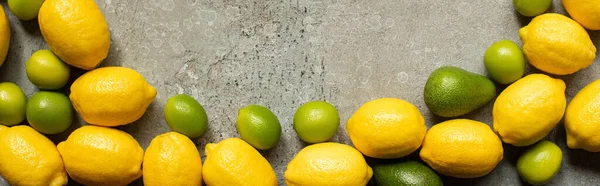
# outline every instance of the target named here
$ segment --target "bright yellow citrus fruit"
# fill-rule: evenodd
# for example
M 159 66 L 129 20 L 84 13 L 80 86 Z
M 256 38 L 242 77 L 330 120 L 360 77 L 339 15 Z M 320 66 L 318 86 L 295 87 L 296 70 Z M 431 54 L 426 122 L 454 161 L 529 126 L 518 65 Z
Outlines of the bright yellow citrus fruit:
M 9 47 L 10 41 L 10 33 L 11 31 L 9 22 L 4 11 L 4 7 L 0 5 L 0 65 L 1 67 L 7 55 Z
M 107 56 L 110 46 L 110 35 L 108 26 L 102 13 L 94 0 L 46 0 L 42 5 L 38 14 L 38 20 L 41 32 L 46 42 L 54 53 L 66 63 L 79 68 L 89 70 L 96 68 Z
M 566 130 L 567 142 L 568 147 L 574 149 L 583 149 L 592 152 L 600 152 L 600 128 L 600 80 L 596 80 L 583 88 L 570 102 L 566 110 L 564 125 Z
M 600 1 L 596 0 L 562 0 L 563 5 L 566 10 L 573 19 L 578 22 L 584 27 L 591 30 L 600 30 Z
M 87 123 L 102 126 L 117 126 L 131 123 L 139 119 L 145 112 L 156 96 L 156 90 L 150 85 L 146 81 L 143 76 L 134 70 L 123 67 L 103 67 L 86 73 L 80 77 L 72 84 L 70 98 L 75 109 Z
M 284 174 L 286 185 L 291 186 L 364 186 L 369 182 L 373 174 L 371 167 L 369 167 L 361 153 L 352 147 L 344 144 L 330 142 L 325 143 L 321 143 L 308 146 L 301 150 L 288 165 Z
M 460 178 L 474 178 L 486 175 L 492 171 L 503 158 L 503 150 L 502 143 L 489 126 L 483 123 L 471 120 L 463 119 L 454 119 L 437 124 L 430 128 L 423 142 L 423 146 L 420 152 L 420 156 L 422 160 L 439 173 L 449 176 Z
M 558 75 L 564 75 L 571 74 L 589 66 L 593 61 L 596 55 L 596 48 L 593 44 L 588 34 L 584 28 L 576 22 L 567 17 L 560 14 L 548 13 L 536 17 L 526 26 L 519 30 L 519 35 L 523 43 L 523 51 L 530 64 L 545 72 Z
M 216 144 L 212 143 L 207 144 L 205 148 L 206 157 L 202 172 L 204 182 L 210 186 L 259 186 L 277 186 L 278 184 L 275 173 L 267 160 L 253 147 L 243 140 L 238 138 L 228 138 Z
M 44 136 L 28 126 L 21 125 L 8 128 L 0 125 L 0 175 L 12 185 L 40 185 L 59 186 L 66 185 L 68 181 L 67 174 L 63 165 L 63 161 L 54 143 Z
M 71 178 L 79 183 L 90 186 L 102 186 L 106 185 L 117 186 L 124 186 L 137 179 L 142 176 L 142 171 L 141 167 L 144 155 L 144 151 L 135 139 L 129 134 L 119 130 L 110 128 L 87 125 L 79 128 L 72 132 L 67 140 L 58 144 L 58 150 L 63 159 L 66 170 Z
M 181 134 L 174 132 L 170 132 L 158 136 L 153 139 L 145 152 L 143 166 L 143 175 L 144 185 L 149 186 L 163 186 L 167 185 L 178 186 L 200 186 L 202 183 L 202 164 L 200 155 L 194 143 L 187 137 Z
M 552 78 L 546 75 L 540 74 L 531 74 L 517 81 L 506 88 L 498 97 L 494 104 L 493 111 L 493 125 L 494 131 L 498 133 L 503 142 L 517 146 L 528 146 L 540 140 L 550 132 L 562 118 L 565 111 L 566 103 L 565 91 L 566 85 L 562 80 Z
M 408 102 L 400 99 L 392 98 L 383 98 L 368 102 L 361 106 L 352 116 L 347 123 L 346 128 L 352 142 L 358 150 L 367 156 L 375 158 L 388 159 L 399 158 L 407 155 L 417 150 L 420 146 L 427 130 L 424 119 L 420 112 L 415 106 Z

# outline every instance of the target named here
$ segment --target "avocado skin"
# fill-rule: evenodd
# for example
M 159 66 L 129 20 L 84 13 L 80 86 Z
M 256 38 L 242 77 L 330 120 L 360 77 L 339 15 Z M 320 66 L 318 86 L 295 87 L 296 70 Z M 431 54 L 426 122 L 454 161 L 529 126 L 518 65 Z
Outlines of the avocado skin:
M 496 88 L 493 82 L 485 76 L 470 72 L 463 69 L 451 66 L 445 66 L 437 69 L 430 74 L 426 83 L 424 90 L 424 101 L 429 110 L 436 115 L 444 117 L 457 117 L 468 113 L 484 105 L 493 99 L 496 95 Z

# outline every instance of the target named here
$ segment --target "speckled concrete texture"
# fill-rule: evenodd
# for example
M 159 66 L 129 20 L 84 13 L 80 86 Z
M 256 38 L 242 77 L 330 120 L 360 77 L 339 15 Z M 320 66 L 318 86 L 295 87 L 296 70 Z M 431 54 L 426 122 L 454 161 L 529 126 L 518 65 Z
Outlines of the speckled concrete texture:
M 145 149 L 153 137 L 170 130 L 163 119 L 163 108 L 169 96 L 184 93 L 194 97 L 206 108 L 210 121 L 208 133 L 195 141 L 203 157 L 205 144 L 231 137 L 239 137 L 234 126 L 238 109 L 250 104 L 260 104 L 268 107 L 279 117 L 283 130 L 281 140 L 276 147 L 263 153 L 276 171 L 280 184 L 284 186 L 283 175 L 287 164 L 305 144 L 300 141 L 291 127 L 294 112 L 301 104 L 311 100 L 326 100 L 338 108 L 342 121 L 340 129 L 332 141 L 351 144 L 345 129 L 345 122 L 360 105 L 370 100 L 383 97 L 398 97 L 413 103 L 421 110 L 429 127 L 444 120 L 432 115 L 425 106 L 423 100 L 423 87 L 430 72 L 443 65 L 452 65 L 477 73 L 486 74 L 483 64 L 483 53 L 489 45 L 498 40 L 509 39 L 520 44 L 518 29 L 528 23 L 530 19 L 521 17 L 514 11 L 511 0 L 435 0 L 423 1 L 401 0 L 162 0 L 97 0 L 110 26 L 112 43 L 110 53 L 103 66 L 124 66 L 138 70 L 158 91 L 157 97 L 144 116 L 138 122 L 118 128 L 131 133 Z M 36 21 L 20 21 L 9 12 L 12 35 L 10 50 L 5 63 L 0 69 L 0 81 L 16 82 L 30 97 L 38 90 L 27 80 L 24 63 L 34 51 L 48 48 L 42 38 Z M 600 185 L 600 158 L 599 154 L 566 148 L 564 127 L 561 122 L 547 138 L 555 142 L 563 149 L 564 157 L 561 171 L 549 185 Z M 495 170 L 485 177 L 474 179 L 443 178 L 446 185 L 523 185 L 516 171 L 516 161 L 524 149 L 504 144 L 505 158 Z M 600 63 L 598 59 L 591 66 L 575 74 L 561 77 L 567 84 L 567 95 L 569 100 L 584 86 L 599 77 Z M 491 104 L 463 117 L 491 124 Z M 68 133 L 84 123 L 80 119 L 70 130 L 62 134 L 48 136 L 56 142 L 66 139 Z M 552 12 L 565 13 L 559 0 L 554 0 Z M 600 32 L 589 32 L 597 47 L 600 42 Z M 139 179 L 132 185 L 143 185 Z M 76 70 L 73 77 L 84 72 Z M 540 72 L 529 67 L 528 72 Z M 1 178 L 0 185 L 8 185 Z M 6 2 L 1 2 L 7 12 Z

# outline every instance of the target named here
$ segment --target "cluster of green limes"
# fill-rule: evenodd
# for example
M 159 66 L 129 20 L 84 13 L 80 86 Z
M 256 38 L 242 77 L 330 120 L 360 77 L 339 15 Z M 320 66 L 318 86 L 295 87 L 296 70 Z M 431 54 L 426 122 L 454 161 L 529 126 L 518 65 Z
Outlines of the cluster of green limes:
M 294 116 L 293 128 L 302 140 L 309 143 L 317 143 L 327 141 L 336 134 L 340 121 L 339 115 L 335 107 L 329 103 L 322 101 L 314 101 L 304 104 L 299 108 Z M 239 110 L 236 125 L 238 132 L 243 139 L 256 148 L 262 150 L 266 150 L 275 146 L 279 141 L 281 134 L 281 125 L 276 115 L 266 107 L 259 105 L 250 105 Z M 202 136 L 208 129 L 208 120 L 206 112 L 202 105 L 192 97 L 184 94 L 180 94 L 169 98 L 164 110 L 164 117 L 171 130 L 185 135 L 191 138 L 197 138 Z
M 0 114 L 0 124 L 10 126 L 19 124 L 26 119 L 33 128 L 44 134 L 56 134 L 64 131 L 71 125 L 73 117 L 73 109 L 70 101 L 68 97 L 62 93 L 51 91 L 60 89 L 66 85 L 69 79 L 71 69 L 49 50 L 39 50 L 33 54 L 26 63 L 26 73 L 29 80 L 41 90 L 33 95 L 28 101 L 23 90 L 15 84 L 10 82 L 6 82 L 0 83 Z

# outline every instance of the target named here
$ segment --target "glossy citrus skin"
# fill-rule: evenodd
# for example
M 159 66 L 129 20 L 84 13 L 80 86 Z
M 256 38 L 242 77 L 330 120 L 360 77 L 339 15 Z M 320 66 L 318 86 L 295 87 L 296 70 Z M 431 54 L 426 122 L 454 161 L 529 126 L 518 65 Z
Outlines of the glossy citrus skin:
M 10 28 L 10 24 L 6 16 L 6 14 L 2 5 L 0 5 L 0 67 L 3 64 L 7 55 L 10 43 L 10 34 L 11 30 Z
M 592 152 L 600 152 L 600 128 L 600 80 L 597 80 L 589 84 L 579 91 L 569 104 L 566 110 L 564 125 L 566 130 L 567 142 L 568 147 L 572 149 L 583 149 Z
M 563 5 L 569 14 L 574 20 L 578 22 L 584 27 L 591 30 L 600 30 L 600 2 L 593 0 L 562 0 Z
M 509 40 L 501 40 L 492 44 L 486 51 L 484 55 L 484 63 L 486 68 L 492 79 L 499 83 L 504 84 L 509 84 L 514 82 L 522 77 L 525 71 L 525 61 L 523 53 L 519 47 L 513 42 Z
M 430 128 L 423 142 L 423 146 L 420 152 L 421 159 L 437 172 L 449 176 L 460 178 L 475 178 L 484 176 L 491 172 L 503 158 L 503 150 L 502 143 L 489 126 L 483 123 L 471 120 L 463 119 L 454 119 L 437 124 Z
M 540 140 L 550 132 L 562 118 L 565 112 L 566 104 L 565 90 L 566 86 L 562 80 L 552 78 L 546 75 L 540 74 L 531 74 L 521 79 L 507 87 L 498 97 L 494 104 L 493 111 L 493 125 L 494 131 L 498 133 L 503 142 L 517 146 L 528 146 Z
M 0 85 L 0 125 L 11 126 L 21 123 L 25 119 L 25 115 L 27 99 L 25 94 L 21 88 L 17 85 L 11 82 L 2 82 Z
M 54 143 L 44 136 L 28 126 L 21 125 L 9 128 L 5 127 L 0 127 L 0 173 L 4 179 L 12 185 L 42 185 L 59 186 L 66 185 L 68 181 L 67 174 L 63 165 L 63 161 Z
M 244 108 L 240 109 L 238 113 L 238 117 L 236 121 L 236 127 L 241 137 L 247 142 L 256 148 L 260 150 L 265 150 L 269 149 L 273 147 L 279 142 L 281 134 L 281 126 L 278 119 L 276 115 L 267 108 L 259 105 L 251 105 Z
M 102 126 L 117 126 L 131 123 L 139 119 L 145 112 L 154 99 L 157 93 L 155 89 L 147 83 L 143 76 L 134 70 L 123 67 L 103 67 L 88 72 L 78 78 L 71 86 L 71 90 L 70 99 L 75 109 L 87 123 Z
M 520 14 L 524 16 L 531 17 L 539 15 L 545 12 L 552 4 L 552 0 L 513 0 L 513 4 L 515 8 Z
M 166 185 L 181 186 L 198 186 L 202 185 L 202 164 L 199 152 L 193 142 L 187 137 L 181 134 L 174 132 L 169 132 L 158 136 L 153 139 L 145 152 L 143 166 L 143 175 L 144 185 L 149 186 L 162 186 Z
M 45 0 L 8 0 L 7 3 L 12 13 L 20 19 L 23 20 L 31 20 L 37 17 L 38 15 L 39 10 L 42 5 L 44 1 Z
M 517 168 L 518 172 L 522 179 L 529 183 L 533 185 L 543 185 L 551 181 L 554 177 L 559 171 L 561 167 L 562 159 L 563 158 L 561 149 L 555 144 L 549 141 L 540 141 L 525 152 L 520 156 L 517 162 Z
M 434 114 L 444 117 L 457 117 L 466 114 L 479 108 L 491 101 L 496 94 L 496 89 L 494 83 L 486 77 L 457 67 L 449 66 L 445 66 L 437 69 L 430 74 L 425 85 L 423 99 L 428 109 Z
M 141 177 L 142 175 L 142 170 L 141 166 L 143 161 L 144 151 L 135 139 L 127 133 L 113 128 L 101 127 L 88 125 L 79 128 L 72 132 L 67 140 L 58 144 L 58 150 L 63 159 L 66 170 L 71 178 L 81 184 L 93 186 L 109 185 L 118 186 L 124 186 Z
M 185 135 L 191 138 L 196 138 L 201 136 L 207 131 L 208 127 L 208 118 L 206 112 L 200 103 L 190 96 L 185 94 L 181 94 L 172 97 L 168 99 L 165 107 L 164 112 L 165 119 L 167 123 L 171 130 Z
M 202 168 L 203 179 L 207 186 L 230 186 L 234 185 L 239 186 L 277 186 L 278 184 L 275 173 L 267 160 L 255 149 L 242 139 L 236 138 L 228 138 L 216 144 L 212 143 L 207 144 L 205 148 L 206 156 L 205 162 Z
M 368 165 L 360 152 L 348 145 L 330 142 L 325 143 L 321 143 L 308 146 L 301 150 L 288 165 L 284 174 L 286 185 L 291 186 L 365 186 L 369 181 L 373 175 L 373 171 Z
M 574 73 L 590 65 L 596 57 L 596 48 L 593 44 L 586 30 L 576 22 L 565 16 L 560 14 L 548 13 L 536 17 L 526 26 L 519 30 L 519 35 L 523 43 L 523 51 L 530 64 L 545 72 L 558 75 L 565 75 Z
M 102 13 L 94 0 L 45 0 L 39 11 L 38 20 L 41 32 L 46 42 L 55 54 L 68 64 L 86 70 L 90 70 L 95 68 L 107 57 L 110 46 L 110 35 L 108 26 Z
M 26 73 L 29 80 L 35 85 L 41 89 L 54 90 L 59 89 L 65 86 L 69 80 L 70 72 L 70 67 L 59 59 L 52 51 L 48 50 L 39 50 L 34 53 L 29 59 L 26 63 Z
M 300 139 L 306 142 L 311 143 L 316 143 L 323 142 L 328 140 L 335 135 L 338 129 L 340 121 L 339 115 L 337 110 L 334 106 L 329 103 L 322 101 L 312 101 L 307 103 L 306 103 L 299 107 L 294 116 L 293 127 Z
M 63 132 L 71 126 L 73 117 L 73 110 L 69 98 L 62 93 L 46 91 L 40 91 L 31 97 L 27 104 L 26 115 L 29 124 L 38 131 L 45 134 L 57 134 Z
M 352 142 L 359 151 L 369 157 L 384 159 L 390 159 L 403 157 L 413 152 L 419 148 L 427 130 L 424 119 L 420 112 L 415 106 L 408 102 L 400 99 L 392 98 L 383 98 L 368 102 L 361 106 L 352 116 L 347 123 L 346 128 Z

